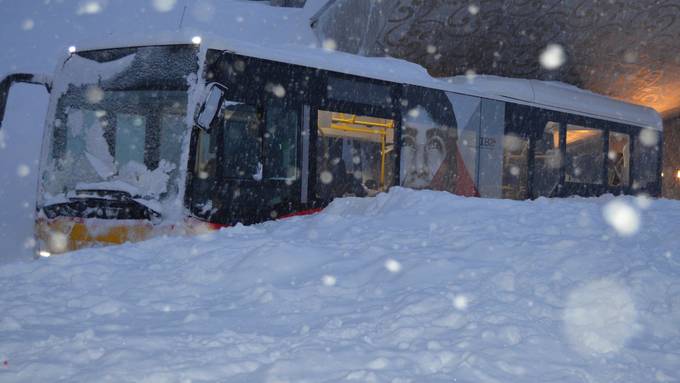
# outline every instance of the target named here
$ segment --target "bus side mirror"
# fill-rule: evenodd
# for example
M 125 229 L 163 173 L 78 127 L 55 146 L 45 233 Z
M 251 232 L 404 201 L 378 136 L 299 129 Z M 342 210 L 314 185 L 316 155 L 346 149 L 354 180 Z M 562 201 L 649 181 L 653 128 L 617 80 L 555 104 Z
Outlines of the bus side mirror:
M 208 85 L 207 95 L 199 108 L 195 118 L 195 122 L 197 126 L 204 130 L 209 131 L 211 125 L 219 112 L 226 90 L 225 86 L 215 83 L 213 83 Z
M 52 81 L 49 76 L 26 73 L 14 73 L 7 76 L 0 81 L 0 130 L 2 127 L 2 123 L 4 118 L 6 106 L 11 86 L 15 83 L 24 83 L 40 85 L 44 86 L 50 94 L 52 86 Z

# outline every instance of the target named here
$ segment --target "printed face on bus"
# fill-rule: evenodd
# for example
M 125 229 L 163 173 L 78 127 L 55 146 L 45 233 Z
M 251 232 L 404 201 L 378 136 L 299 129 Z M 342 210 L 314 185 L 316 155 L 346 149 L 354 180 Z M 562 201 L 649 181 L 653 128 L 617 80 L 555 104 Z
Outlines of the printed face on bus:
M 426 110 L 419 106 L 410 110 L 404 120 L 404 127 L 402 141 L 402 169 L 404 180 L 404 185 L 413 188 L 428 188 L 447 156 L 446 138 L 447 127 L 435 123 Z

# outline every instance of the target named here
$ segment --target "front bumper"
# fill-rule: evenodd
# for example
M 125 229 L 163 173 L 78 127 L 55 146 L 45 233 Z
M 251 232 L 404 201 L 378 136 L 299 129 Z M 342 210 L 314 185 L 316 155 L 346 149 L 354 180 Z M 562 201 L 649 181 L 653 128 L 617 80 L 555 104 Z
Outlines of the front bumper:
M 153 237 L 157 231 L 152 223 L 146 220 L 115 220 L 89 219 L 66 217 L 59 217 L 51 219 L 43 218 L 36 220 L 35 230 L 37 246 L 36 251 L 36 256 L 48 256 L 90 247 L 111 245 L 142 241 Z

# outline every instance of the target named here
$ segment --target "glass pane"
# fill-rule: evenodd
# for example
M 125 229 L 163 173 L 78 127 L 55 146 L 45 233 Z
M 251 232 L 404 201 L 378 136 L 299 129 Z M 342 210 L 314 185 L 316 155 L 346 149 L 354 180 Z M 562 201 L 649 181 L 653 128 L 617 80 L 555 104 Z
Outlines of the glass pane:
M 299 125 L 299 114 L 296 110 L 292 110 L 282 105 L 275 105 L 271 102 L 267 109 L 266 118 L 265 145 L 265 165 L 264 167 L 265 177 L 269 179 L 285 179 L 289 180 L 298 178 L 297 152 L 297 140 Z
M 440 91 L 413 87 L 408 87 L 406 99 L 402 100 L 402 142 L 400 162 L 401 184 L 409 188 L 442 190 L 451 192 L 455 192 L 457 177 L 456 154 L 456 147 L 457 137 L 452 105 L 444 93 Z
M 337 100 L 359 103 L 378 105 L 385 107 L 391 107 L 392 100 L 390 93 L 390 87 L 385 85 L 376 84 L 357 79 L 346 79 L 334 77 L 329 77 L 328 82 L 328 97 Z
M 630 185 L 630 138 L 628 134 L 614 132 L 610 132 L 609 139 L 608 162 L 608 182 L 609 186 L 618 187 L 625 187 Z
M 447 95 L 453 107 L 455 117 L 456 143 L 455 152 L 453 158 L 455 162 L 455 193 L 460 195 L 469 196 L 480 196 L 478 188 L 479 180 L 479 150 L 482 109 L 482 98 L 453 93 L 448 93 Z
M 116 162 L 121 166 L 130 162 L 136 162 L 140 164 L 144 164 L 144 156 L 146 129 L 146 119 L 143 115 L 123 114 L 122 113 L 117 116 L 116 127 L 116 134 L 115 157 Z
M 69 109 L 67 112 L 65 152 L 64 151 L 54 170 L 55 174 L 51 179 L 50 185 L 54 187 L 58 186 L 64 189 L 74 178 L 87 181 L 111 177 L 116 171 L 114 161 L 112 144 L 115 144 L 115 139 L 110 139 L 111 131 L 108 115 L 103 111 L 98 111 L 75 109 Z
M 505 126 L 506 115 L 505 110 L 506 103 L 502 101 L 483 99 L 482 104 L 480 126 L 480 132 L 478 144 L 479 156 L 479 167 L 477 188 L 481 197 L 492 198 L 502 198 L 503 194 L 503 165 Z
M 224 161 L 223 165 L 224 171 L 224 177 L 231 178 L 252 179 L 257 176 L 260 162 L 261 146 L 261 138 L 259 130 L 259 118 L 256 108 L 253 106 L 240 103 L 228 102 L 229 105 L 223 106 L 223 119 L 222 123 L 224 142 Z
M 504 137 L 503 148 L 503 175 L 502 198 L 519 199 L 526 199 L 528 195 L 527 191 L 528 179 L 528 164 L 529 142 L 528 138 L 523 137 L 513 134 L 509 134 Z
M 168 190 L 179 182 L 177 168 L 180 162 L 180 144 L 176 142 L 174 151 L 163 151 L 163 144 L 158 140 L 164 136 L 162 115 L 166 109 L 177 109 L 177 114 L 185 114 L 188 84 L 186 77 L 197 70 L 197 47 L 189 45 L 177 46 L 162 46 L 84 51 L 73 55 L 63 66 L 63 73 L 55 87 L 64 90 L 56 101 L 53 123 L 48 125 L 49 148 L 50 154 L 43 169 L 42 189 L 52 195 L 58 195 L 86 184 L 93 187 L 111 187 L 112 182 L 123 182 L 131 193 L 147 199 L 165 199 L 171 195 Z M 66 83 L 76 78 L 82 79 L 85 72 L 89 80 L 72 84 Z M 174 166 L 159 166 L 164 160 Z
M 212 188 L 215 183 L 217 156 L 217 134 L 211 134 L 198 128 L 198 134 L 196 156 L 195 164 L 193 169 L 194 173 L 192 181 L 192 211 L 201 217 L 208 218 L 212 211 L 216 208 L 211 200 L 212 196 Z
M 634 157 L 633 162 L 636 169 L 634 173 L 636 175 L 633 184 L 634 189 L 639 190 L 646 190 L 658 187 L 659 179 L 659 153 L 660 133 L 650 129 L 642 129 L 640 133 L 636 138 L 634 149 Z
M 394 162 L 394 120 L 319 110 L 318 115 L 317 168 L 317 193 L 321 199 L 328 199 L 348 195 L 364 196 L 374 194 L 385 190 L 392 185 Z
M 533 190 L 534 197 L 538 197 L 542 196 L 549 197 L 554 195 L 560 178 L 560 168 L 562 164 L 561 154 L 559 144 L 559 122 L 549 121 L 546 124 L 542 134 L 535 142 L 534 155 Z
M 181 140 L 171 138 L 173 133 L 184 129 L 185 101 L 186 93 L 177 91 L 111 91 L 99 96 L 104 98 L 95 105 L 79 99 L 80 93 L 63 95 L 74 99 L 68 101 L 78 105 L 63 108 L 67 123 L 55 127 L 51 151 L 55 169 L 50 170 L 58 182 L 47 182 L 49 189 L 56 188 L 60 190 L 74 188 L 78 183 L 93 186 L 101 182 L 118 181 L 126 183 L 133 194 L 148 197 L 164 197 L 176 188 L 181 152 Z M 168 123 L 168 116 L 174 116 L 172 123 Z M 172 142 L 164 142 L 167 138 Z
M 566 175 L 565 182 L 592 184 L 603 184 L 602 175 L 604 163 L 604 154 L 603 150 L 604 140 L 603 132 L 601 130 L 575 125 L 567 124 L 566 144 L 567 142 L 565 167 Z
M 169 113 L 165 110 L 161 116 L 160 158 L 163 159 L 173 164 L 177 168 L 179 168 L 179 162 L 174 162 L 181 159 L 181 150 L 185 132 L 185 127 L 184 116 L 180 114 Z
M 215 137 L 216 136 L 204 131 L 199 131 L 199 136 L 197 142 L 198 143 L 197 156 L 194 170 L 195 176 L 199 179 L 215 178 L 216 170 L 217 147 Z

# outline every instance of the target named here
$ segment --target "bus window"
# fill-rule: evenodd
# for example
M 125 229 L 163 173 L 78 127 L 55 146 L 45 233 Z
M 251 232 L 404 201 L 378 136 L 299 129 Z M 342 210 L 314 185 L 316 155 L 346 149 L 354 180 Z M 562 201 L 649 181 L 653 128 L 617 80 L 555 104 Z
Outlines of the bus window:
M 480 196 L 490 198 L 501 198 L 503 193 L 502 189 L 503 173 L 503 164 L 505 125 L 506 103 L 502 101 L 483 99 L 482 104 L 480 124 L 480 133 L 478 141 L 479 159 L 478 181 L 477 185 Z
M 479 154 L 480 132 L 482 109 L 482 99 L 478 97 L 454 93 L 447 93 L 447 97 L 450 101 L 453 107 L 453 112 L 455 120 L 455 156 L 450 163 L 451 165 L 455 164 L 455 194 L 466 196 L 479 196 L 478 184 L 479 176 Z
M 222 109 L 223 149 L 223 157 L 221 166 L 223 170 L 222 177 L 236 179 L 255 179 L 261 176 L 260 172 L 261 166 L 260 160 L 261 148 L 260 122 L 256 107 L 242 103 L 232 102 L 226 102 Z
M 416 189 L 429 189 L 455 192 L 457 174 L 456 169 L 456 126 L 451 103 L 444 93 L 440 91 L 416 87 L 407 87 L 406 97 L 402 101 L 402 142 L 400 168 L 402 185 L 408 187 Z
M 215 185 L 216 179 L 217 153 L 217 134 L 211 134 L 201 129 L 197 129 L 198 135 L 196 142 L 197 146 L 195 163 L 194 168 L 194 176 L 192 182 L 192 203 L 193 211 L 199 216 L 206 218 L 211 215 L 214 207 L 211 200 L 211 193 L 212 189 Z
M 511 133 L 505 135 L 503 141 L 503 173 L 502 198 L 517 199 L 519 200 L 527 198 L 528 173 L 529 143 L 528 138 L 515 134 Z
M 612 187 L 625 187 L 629 186 L 630 162 L 630 136 L 627 134 L 616 132 L 610 132 L 609 136 L 608 165 L 608 185 Z
M 317 166 L 317 194 L 321 199 L 326 200 L 347 195 L 364 196 L 387 190 L 392 185 L 394 162 L 394 121 L 389 119 L 318 110 Z
M 562 165 L 562 160 L 559 143 L 559 137 L 560 123 L 553 121 L 547 121 L 542 132 L 535 141 L 534 152 L 533 189 L 533 197 L 535 198 L 543 196 L 548 197 L 554 196 L 560 180 L 560 169 Z
M 168 163 L 163 166 L 168 166 L 172 169 L 169 174 L 171 178 L 175 178 L 180 171 L 180 162 L 184 137 L 186 131 L 186 127 L 184 115 L 177 112 L 185 113 L 186 106 L 179 108 L 174 107 L 170 108 L 165 108 L 161 110 L 160 123 L 160 132 L 159 147 L 160 159 Z M 168 193 L 177 193 L 179 185 L 176 183 L 169 183 L 168 188 Z
M 297 146 L 297 141 L 299 126 L 299 114 L 297 110 L 288 108 L 284 103 L 270 100 L 267 107 L 266 114 L 266 123 L 264 140 L 265 152 L 264 175 L 266 179 L 291 180 L 297 179 L 299 173 L 297 157 L 298 153 Z
M 392 101 L 390 86 L 383 84 L 378 84 L 356 79 L 347 79 L 333 76 L 329 76 L 328 80 L 327 95 L 330 98 L 338 101 L 355 102 L 361 100 L 361 102 L 373 105 L 376 105 L 387 108 L 391 108 Z
M 642 129 L 635 139 L 633 153 L 634 175 L 633 189 L 647 192 L 653 195 L 658 194 L 659 182 L 659 161 L 660 157 L 659 148 L 660 134 L 654 130 L 648 129 Z
M 110 116 L 106 112 L 72 108 L 67 111 L 67 120 L 63 137 L 66 142 L 62 145 L 65 150 L 62 154 L 55 136 L 53 151 L 54 158 L 58 158 L 54 171 L 59 175 L 53 178 L 55 185 L 66 187 L 61 183 L 70 179 L 93 180 L 109 177 L 115 173 L 114 160 L 115 151 L 112 144 L 115 144 L 115 136 L 111 140 L 112 132 Z M 79 166 L 73 166 L 78 163 L 82 164 Z M 143 155 L 143 145 L 141 149 Z
M 160 143 L 160 158 L 165 159 L 181 159 L 181 145 L 186 131 L 186 127 L 184 115 L 175 113 L 175 110 L 165 109 L 161 116 Z M 177 169 L 179 167 L 179 163 L 173 163 Z M 181 113 L 186 113 L 183 109 Z
M 594 184 L 603 184 L 603 179 L 604 153 L 603 149 L 604 143 L 604 136 L 602 130 L 576 125 L 568 124 L 566 134 L 565 181 L 573 183 Z
M 147 126 L 146 118 L 140 115 L 125 114 L 121 113 L 117 115 L 116 124 L 116 132 L 115 159 L 118 164 L 122 166 L 130 162 L 136 162 L 140 164 L 144 164 L 145 145 L 145 138 Z

